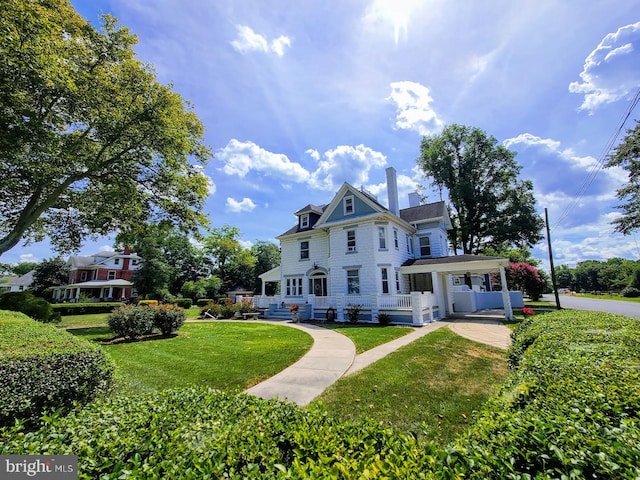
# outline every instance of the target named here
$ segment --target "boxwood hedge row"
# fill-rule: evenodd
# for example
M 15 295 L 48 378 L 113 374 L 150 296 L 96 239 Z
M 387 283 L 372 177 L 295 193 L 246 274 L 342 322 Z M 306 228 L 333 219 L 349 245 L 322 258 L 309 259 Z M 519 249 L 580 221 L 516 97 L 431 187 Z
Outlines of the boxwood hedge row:
M 122 302 L 100 302 L 98 303 L 68 303 L 52 304 L 54 312 L 58 312 L 63 316 L 88 314 L 109 313 L 115 309 L 124 305 Z
M 149 394 L 134 399 L 120 397 L 96 403 L 81 412 L 53 420 L 36 432 L 23 434 L 16 428 L 0 433 L 0 454 L 73 454 L 79 456 L 79 478 L 193 479 L 210 478 L 250 479 L 255 478 L 419 478 L 422 472 L 433 470 L 435 447 L 395 433 L 373 422 L 353 423 L 336 421 L 319 410 L 305 410 L 289 403 L 264 400 L 249 396 L 223 393 L 203 388 L 188 388 Z
M 640 321 L 613 315 L 569 312 L 562 311 L 530 318 L 515 332 L 513 345 L 508 354 L 513 370 L 502 390 L 479 411 L 470 429 L 445 449 L 369 421 L 355 423 L 336 420 L 320 409 L 301 409 L 291 404 L 197 388 L 167 391 L 134 398 L 103 399 L 65 417 L 56 414 L 36 431 L 26 432 L 21 425 L 0 430 L 0 454 L 78 454 L 81 478 L 433 478 L 438 479 L 481 478 L 640 478 Z
M 453 447 L 450 453 L 469 478 L 640 478 L 640 320 L 605 313 L 560 311 L 526 320 L 514 333 L 508 357 L 513 370 L 501 393 L 486 404 L 474 425 Z
M 45 410 L 69 409 L 73 402 L 87 403 L 112 388 L 114 376 L 114 363 L 98 346 L 70 334 L 53 326 L 39 323 L 18 312 L 0 311 L 0 425 L 12 424 L 16 419 L 34 420 Z

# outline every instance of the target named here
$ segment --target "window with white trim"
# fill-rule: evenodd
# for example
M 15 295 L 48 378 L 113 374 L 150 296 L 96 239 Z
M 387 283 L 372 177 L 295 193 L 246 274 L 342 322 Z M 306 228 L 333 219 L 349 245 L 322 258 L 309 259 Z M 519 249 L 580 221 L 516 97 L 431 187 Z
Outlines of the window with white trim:
M 286 279 L 286 296 L 302 296 L 302 277 L 293 277 Z
M 309 241 L 301 241 L 300 244 L 300 259 L 303 260 L 309 259 Z
M 406 234 L 406 243 L 407 253 L 412 254 L 413 254 L 413 246 L 411 240 L 411 236 L 408 234 Z
M 397 249 L 399 248 L 398 231 L 398 230 L 394 228 L 393 231 L 394 245 L 395 249 Z
M 429 237 L 425 236 L 426 237 L 421 237 L 419 238 L 420 246 L 420 256 L 424 257 L 429 256 L 431 256 L 430 240 Z
M 107 280 L 115 280 L 116 278 L 116 272 L 114 271 L 109 271 L 108 274 Z
M 114 263 L 115 265 L 119 265 L 120 261 L 120 258 L 114 258 Z
M 354 198 L 352 194 L 351 196 L 347 196 L 343 198 L 343 203 L 344 215 L 350 215 L 354 213 Z
M 347 236 L 347 252 L 356 252 L 356 231 L 354 230 L 349 230 L 346 232 Z
M 378 227 L 379 247 L 379 249 L 386 249 L 386 228 L 384 227 Z
M 86 281 L 87 279 L 87 273 L 89 272 L 85 271 L 82 271 L 81 273 L 80 280 L 82 281 Z
M 382 289 L 382 293 L 384 294 L 388 294 L 389 292 L 389 288 L 388 269 L 385 267 L 381 268 Z
M 309 225 L 309 215 L 307 214 L 300 216 L 300 228 L 307 228 Z
M 395 273 L 395 277 L 396 291 L 397 293 L 400 292 L 400 280 L 399 271 L 396 270 Z
M 347 294 L 352 295 L 360 295 L 359 280 L 359 270 L 355 269 L 347 270 Z

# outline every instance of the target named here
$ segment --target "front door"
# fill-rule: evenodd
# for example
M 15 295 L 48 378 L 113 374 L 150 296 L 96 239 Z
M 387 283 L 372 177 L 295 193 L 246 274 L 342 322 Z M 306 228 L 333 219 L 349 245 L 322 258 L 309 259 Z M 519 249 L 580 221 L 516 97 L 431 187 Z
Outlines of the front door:
M 313 293 L 316 296 L 327 296 L 327 277 L 323 274 L 314 274 L 310 279 L 310 287 L 309 291 Z

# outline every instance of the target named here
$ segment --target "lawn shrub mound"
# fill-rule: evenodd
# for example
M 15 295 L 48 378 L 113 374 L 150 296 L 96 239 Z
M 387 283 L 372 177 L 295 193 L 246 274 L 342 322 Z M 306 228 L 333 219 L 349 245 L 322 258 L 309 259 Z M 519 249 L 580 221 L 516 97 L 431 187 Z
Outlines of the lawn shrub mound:
M 29 317 L 38 321 L 46 323 L 55 323 L 60 321 L 60 314 L 53 311 L 52 307 L 45 299 L 35 296 L 28 292 L 8 292 L 0 295 L 0 309 L 18 312 L 22 312 Z
M 113 311 L 109 316 L 107 320 L 108 326 L 115 335 L 127 339 L 136 339 L 153 333 L 154 329 L 159 330 L 161 334 L 168 335 L 180 328 L 183 325 L 186 318 L 186 312 L 181 307 L 171 304 L 154 305 L 145 304 L 141 305 L 133 305 L 123 306 Z
M 91 314 L 110 313 L 117 308 L 123 306 L 123 302 L 100 302 L 96 303 L 68 303 L 52 304 L 53 310 L 63 316 Z
M 229 394 L 203 388 L 191 388 L 164 391 L 133 398 L 118 397 L 93 404 L 84 410 L 64 418 L 58 417 L 46 424 L 38 431 L 21 436 L 16 428 L 0 432 L 0 454 L 42 453 L 79 455 L 79 478 L 191 479 L 202 478 L 296 478 L 416 478 L 414 473 L 432 470 L 434 447 L 409 437 L 400 436 L 374 422 L 350 423 L 333 420 L 320 410 L 304 410 L 290 403 L 263 400 L 246 395 Z
M 591 312 L 558 311 L 542 316 L 529 317 L 513 334 L 513 343 L 508 353 L 508 360 L 513 370 L 500 394 L 486 404 L 472 428 L 457 442 L 450 453 L 452 467 L 462 469 L 467 477 L 478 478 L 557 478 L 640 478 L 640 321 L 611 314 Z
M 114 363 L 100 347 L 52 326 L 36 322 L 20 313 L 0 311 L 0 386 L 0 425 L 10 425 L 17 419 L 34 420 L 45 410 L 61 409 L 68 412 L 73 402 L 87 403 L 112 389 L 114 378 Z

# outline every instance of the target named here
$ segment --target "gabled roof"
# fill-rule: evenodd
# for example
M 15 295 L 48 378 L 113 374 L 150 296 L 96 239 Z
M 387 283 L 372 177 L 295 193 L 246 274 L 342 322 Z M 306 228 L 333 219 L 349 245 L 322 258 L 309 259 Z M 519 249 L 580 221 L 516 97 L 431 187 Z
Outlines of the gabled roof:
M 16 286 L 26 286 L 24 287 L 31 285 L 33 282 L 34 270 L 32 270 L 16 278 L 12 279 L 9 283 L 9 285 Z
M 87 268 L 100 265 L 114 257 L 136 259 L 142 259 L 135 253 L 126 254 L 122 252 L 108 251 L 104 250 L 89 256 L 82 256 L 78 255 L 72 256 L 68 259 L 68 264 L 73 268 Z
M 427 221 L 431 221 L 443 218 L 447 228 L 451 229 L 452 227 L 448 212 L 444 200 L 423 205 L 401 209 L 399 213 L 401 218 L 407 222 L 412 224 Z
M 322 214 L 326 205 L 322 206 L 317 206 L 312 204 L 308 204 L 308 205 L 304 207 L 296 212 L 295 211 L 295 215 L 299 215 L 307 213 L 315 213 L 319 215 L 323 215 Z
M 328 220 L 336 209 L 341 206 L 342 199 L 348 192 L 352 194 L 356 197 L 373 211 L 382 214 L 386 214 L 393 215 L 393 213 L 377 201 L 374 197 L 359 190 L 346 182 L 345 182 L 334 196 L 332 200 L 326 208 L 316 224 L 316 227 L 327 223 Z M 354 215 L 351 220 L 355 221 L 363 217 L 361 217 Z

